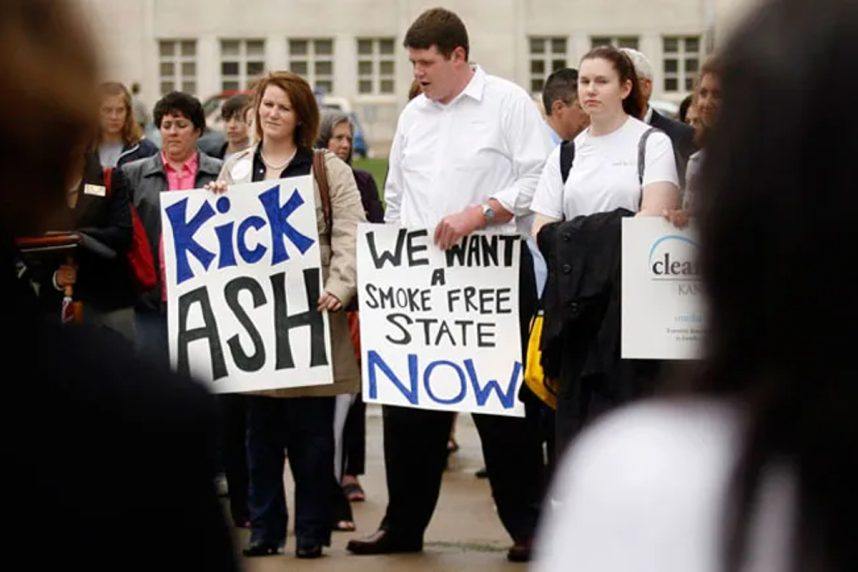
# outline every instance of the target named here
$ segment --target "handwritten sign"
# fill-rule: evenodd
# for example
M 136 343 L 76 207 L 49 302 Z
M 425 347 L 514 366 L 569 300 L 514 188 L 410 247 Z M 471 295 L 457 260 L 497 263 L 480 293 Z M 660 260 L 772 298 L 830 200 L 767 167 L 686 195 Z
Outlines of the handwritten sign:
M 204 190 L 166 192 L 161 195 L 162 223 L 167 296 L 169 348 L 173 368 L 209 382 L 212 390 L 218 393 L 284 388 L 333 383 L 328 316 L 315 310 L 323 285 L 312 179 L 308 176 L 294 178 L 231 186 L 223 196 Z
M 474 412 L 523 417 L 524 409 L 517 396 L 523 375 L 518 311 L 519 271 L 521 240 L 517 235 L 473 234 L 446 252 L 435 247 L 428 232 L 383 225 L 359 225 L 357 254 L 361 329 L 363 391 L 364 401 L 427 409 Z

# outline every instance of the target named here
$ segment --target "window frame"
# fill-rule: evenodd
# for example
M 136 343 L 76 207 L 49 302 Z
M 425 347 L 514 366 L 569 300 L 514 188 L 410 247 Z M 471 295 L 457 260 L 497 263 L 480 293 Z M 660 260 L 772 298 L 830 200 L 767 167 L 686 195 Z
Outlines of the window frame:
M 198 67 L 197 63 L 198 43 L 196 38 L 158 38 L 158 86 L 159 92 L 162 96 L 172 91 L 181 91 L 196 96 L 198 85 L 197 77 Z M 163 73 L 162 65 L 170 63 L 173 67 L 173 73 L 168 76 Z M 163 46 L 172 44 L 172 55 L 163 55 Z M 184 64 L 193 64 L 194 70 L 193 74 L 185 74 Z M 193 46 L 192 54 L 186 56 L 184 48 L 185 43 Z M 172 89 L 165 90 L 163 85 L 169 81 L 172 85 Z M 185 87 L 190 83 L 194 88 L 189 90 Z

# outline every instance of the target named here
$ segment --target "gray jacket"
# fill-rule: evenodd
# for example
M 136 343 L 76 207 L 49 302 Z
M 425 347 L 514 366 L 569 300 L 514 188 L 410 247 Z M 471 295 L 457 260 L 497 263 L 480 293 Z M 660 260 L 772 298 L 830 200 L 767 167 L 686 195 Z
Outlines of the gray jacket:
M 168 190 L 168 182 L 160 152 L 150 157 L 131 162 L 121 167 L 128 181 L 130 198 L 144 226 L 153 257 L 158 283 L 154 288 L 142 294 L 138 300 L 137 306 L 139 310 L 159 311 L 161 304 L 160 263 L 161 217 L 160 212 L 160 193 Z M 222 165 L 221 161 L 199 152 L 198 169 L 195 181 L 195 188 L 199 188 L 212 181 L 216 181 Z

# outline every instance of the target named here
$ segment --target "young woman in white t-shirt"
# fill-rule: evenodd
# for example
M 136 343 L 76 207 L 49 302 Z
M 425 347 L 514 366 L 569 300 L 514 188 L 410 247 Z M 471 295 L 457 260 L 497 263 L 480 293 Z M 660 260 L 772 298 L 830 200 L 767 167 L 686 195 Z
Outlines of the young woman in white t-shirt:
M 559 146 L 549 155 L 534 196 L 531 208 L 536 214 L 533 229 L 534 237 L 544 224 L 578 216 L 610 211 L 621 207 L 640 214 L 662 216 L 666 210 L 678 208 L 679 190 L 672 145 L 668 136 L 659 131 L 651 133 L 646 140 L 645 159 L 642 185 L 639 176 L 638 157 L 641 138 L 651 127 L 638 119 L 643 108 L 643 100 L 633 64 L 626 54 L 610 46 L 592 49 L 581 61 L 578 82 L 578 98 L 591 121 L 590 127 L 574 138 L 575 156 L 567 181 L 563 183 L 560 169 Z

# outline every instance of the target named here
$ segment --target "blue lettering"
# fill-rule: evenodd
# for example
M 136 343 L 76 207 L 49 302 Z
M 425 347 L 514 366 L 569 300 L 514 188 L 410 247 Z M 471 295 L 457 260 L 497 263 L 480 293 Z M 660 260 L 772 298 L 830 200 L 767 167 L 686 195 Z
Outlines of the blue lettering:
M 194 277 L 188 259 L 188 252 L 192 253 L 207 271 L 215 256 L 196 242 L 193 237 L 200 227 L 216 214 L 208 202 L 204 203 L 197 214 L 188 222 L 186 223 L 187 199 L 184 199 L 166 208 L 166 212 L 172 228 L 175 247 L 177 283 L 179 284 Z
M 280 235 L 285 235 L 303 255 L 314 244 L 313 240 L 297 231 L 287 220 L 290 215 L 305 202 L 296 189 L 286 203 L 280 208 L 279 203 L 279 186 L 275 186 L 259 195 L 259 199 L 263 205 L 270 225 L 273 247 L 272 266 L 290 259 L 284 242 Z
M 453 404 L 461 402 L 465 397 L 467 390 L 466 380 L 463 371 L 459 366 L 452 362 L 444 360 L 439 360 L 429 364 L 425 371 L 423 376 L 424 386 L 431 399 L 438 403 L 445 404 Z M 436 396 L 432 390 L 430 384 L 431 373 L 436 367 L 441 365 L 448 366 L 455 370 L 459 377 L 461 390 L 457 395 L 449 399 L 442 399 Z
M 377 377 L 376 368 L 379 368 L 385 375 L 412 405 L 417 405 L 418 401 L 418 387 L 417 356 L 414 354 L 408 354 L 408 361 L 410 384 L 410 389 L 406 388 L 393 371 L 374 350 L 369 350 L 367 356 L 367 364 L 369 375 L 369 391 L 371 399 L 377 399 Z
M 234 222 L 230 222 L 220 226 L 215 229 L 219 243 L 219 255 L 218 268 L 222 268 L 230 266 L 236 266 L 237 264 L 232 246 L 232 237 Z
M 258 230 L 264 227 L 266 223 L 260 216 L 250 216 L 239 225 L 237 236 L 237 240 L 239 253 L 244 261 L 251 264 L 259 261 L 264 255 L 267 249 L 264 245 L 259 244 L 252 250 L 248 249 L 246 241 L 246 234 L 250 227 Z
M 464 363 L 470 378 L 471 384 L 474 390 L 476 401 L 479 406 L 484 406 L 492 392 L 497 393 L 499 399 L 505 409 L 510 409 L 513 407 L 519 383 L 518 382 L 522 366 L 520 362 L 515 362 L 506 393 L 502 392 L 500 385 L 496 380 L 488 380 L 484 387 L 480 387 L 477 374 L 474 365 L 473 360 L 467 358 Z

